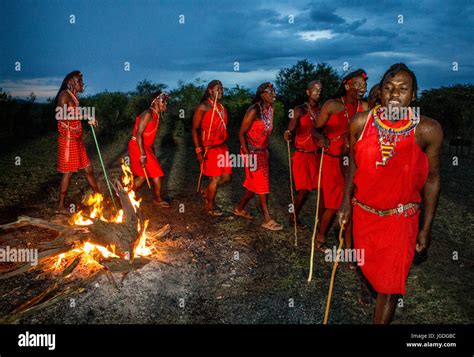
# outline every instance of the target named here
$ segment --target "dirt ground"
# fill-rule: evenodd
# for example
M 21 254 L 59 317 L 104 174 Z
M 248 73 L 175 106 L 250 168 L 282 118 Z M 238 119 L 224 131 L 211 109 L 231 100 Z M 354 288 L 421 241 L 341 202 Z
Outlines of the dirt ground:
M 155 231 L 169 222 L 172 232 L 159 240 L 160 261 L 153 261 L 141 269 L 130 273 L 116 289 L 103 275 L 80 293 L 74 294 L 35 314 L 19 321 L 23 323 L 136 323 L 195 324 L 214 323 L 261 324 L 282 323 L 313 324 L 322 322 L 332 267 L 332 263 L 325 262 L 322 252 L 316 255 L 313 282 L 307 283 L 309 264 L 311 230 L 300 231 L 298 248 L 293 245 L 293 231 L 288 222 L 287 208 L 290 202 L 286 145 L 276 134 L 271 140 L 271 182 L 270 209 L 276 220 L 286 225 L 282 232 L 269 232 L 259 227 L 261 220 L 255 201 L 250 203 L 250 211 L 258 218 L 251 222 L 234 216 L 229 212 L 243 193 L 243 169 L 235 168 L 231 183 L 219 190 L 217 203 L 227 214 L 222 218 L 212 218 L 205 213 L 202 200 L 195 190 L 199 170 L 190 137 L 173 138 L 170 123 L 162 125 L 155 150 L 166 173 L 164 193 L 172 202 L 172 209 L 155 208 L 152 204 L 151 194 L 145 186 L 140 191 L 144 216 L 150 219 L 149 231 Z M 421 324 L 474 323 L 474 308 L 472 300 L 474 256 L 472 234 L 474 230 L 472 181 L 474 177 L 473 157 L 460 156 L 458 166 L 454 166 L 446 148 L 442 171 L 443 187 L 433 231 L 429 259 L 419 266 L 412 267 L 407 285 L 407 293 L 396 312 L 394 324 Z M 21 214 L 53 220 L 59 175 L 55 173 L 56 149 L 55 134 L 36 141 L 2 154 L 0 158 L 1 171 L 0 223 L 12 222 Z M 360 281 L 357 274 L 341 262 L 337 272 L 330 316 L 331 324 L 371 324 L 373 307 L 365 307 L 358 302 Z M 111 176 L 119 177 L 121 159 L 126 153 L 128 132 L 119 134 L 115 142 L 102 149 Z M 73 176 L 68 202 L 79 202 L 87 186 L 83 173 Z M 310 225 L 314 221 L 315 198 L 313 193 L 302 211 L 302 219 Z M 106 189 L 96 153 L 88 138 L 88 150 L 101 186 Z M 1 283 L 0 296 L 7 294 L 13 283 L 28 286 L 26 274 L 13 282 Z M 335 226 L 328 237 L 331 247 L 337 243 Z M 239 152 L 236 139 L 230 141 L 231 152 Z M 15 167 L 14 159 L 21 156 L 22 164 Z M 453 259 L 453 252 L 457 252 L 458 260 Z

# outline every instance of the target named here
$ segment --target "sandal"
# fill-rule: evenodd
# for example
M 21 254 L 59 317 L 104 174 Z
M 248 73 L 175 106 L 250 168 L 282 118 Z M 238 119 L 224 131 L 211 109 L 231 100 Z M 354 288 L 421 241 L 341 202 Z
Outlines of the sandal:
M 60 215 L 65 215 L 69 216 L 72 214 L 66 209 L 57 209 L 56 211 L 55 209 L 55 214 Z
M 248 211 L 244 210 L 239 211 L 236 207 L 232 210 L 232 213 L 237 216 L 244 217 L 242 218 L 248 219 L 250 220 L 254 218 Z
M 283 229 L 283 226 L 272 219 L 271 220 L 267 222 L 262 224 L 261 227 L 272 231 L 278 231 Z
M 297 229 L 304 230 L 305 230 L 309 227 L 301 221 L 299 220 L 297 220 L 296 227 L 297 225 Z M 294 219 L 291 217 L 289 220 L 290 226 L 293 227 L 294 227 Z
M 219 209 L 208 209 L 207 212 L 210 215 L 216 217 L 220 217 L 224 215 L 224 213 Z
M 323 253 L 324 253 L 328 250 L 330 250 L 330 249 L 326 244 L 326 242 L 317 241 L 316 239 L 315 246 L 316 244 L 316 249 Z
M 171 206 L 167 201 L 163 200 L 161 201 L 153 201 L 155 205 L 156 205 L 162 208 L 170 208 Z

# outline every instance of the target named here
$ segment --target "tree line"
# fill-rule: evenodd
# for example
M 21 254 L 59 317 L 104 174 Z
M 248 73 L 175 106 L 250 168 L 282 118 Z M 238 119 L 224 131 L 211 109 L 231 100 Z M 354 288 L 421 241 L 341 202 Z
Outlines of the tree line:
M 328 64 L 314 64 L 305 59 L 290 67 L 281 69 L 274 80 L 277 91 L 277 99 L 274 110 L 274 131 L 281 133 L 288 123 L 288 110 L 307 100 L 305 92 L 308 81 L 319 79 L 323 84 L 322 100 L 325 101 L 335 93 L 342 77 Z M 160 83 L 154 83 L 145 79 L 137 84 L 135 90 L 127 92 L 103 92 L 81 97 L 81 106 L 95 107 L 96 115 L 100 123 L 100 135 L 102 140 L 107 141 L 113 140 L 114 133 L 133 126 L 135 117 L 148 107 L 150 95 L 157 90 L 167 90 L 167 85 Z M 33 92 L 25 101 L 15 98 L 0 88 L 0 140 L 4 146 L 14 142 L 22 142 L 26 139 L 37 137 L 56 130 L 55 109 L 52 97 L 44 103 L 37 103 Z M 436 119 L 440 122 L 444 129 L 446 138 L 461 137 L 471 137 L 474 133 L 473 117 L 474 86 L 469 84 L 459 84 L 451 86 L 424 90 L 418 98 L 416 105 L 420 106 L 421 113 Z M 190 131 L 194 109 L 204 93 L 207 83 L 200 79 L 189 83 L 179 82 L 178 87 L 170 91 L 171 97 L 168 106 L 168 112 L 162 120 L 168 120 L 174 129 L 174 135 L 183 136 L 186 131 Z M 253 98 L 255 90 L 238 85 L 226 89 L 222 101 L 228 110 L 231 122 L 230 128 L 237 128 Z

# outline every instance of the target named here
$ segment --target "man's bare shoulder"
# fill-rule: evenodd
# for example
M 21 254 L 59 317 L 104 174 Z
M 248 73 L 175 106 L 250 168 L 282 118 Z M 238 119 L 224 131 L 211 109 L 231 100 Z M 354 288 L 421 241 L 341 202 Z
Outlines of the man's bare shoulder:
M 420 121 L 417 127 L 417 130 L 419 130 L 425 133 L 430 134 L 439 134 L 443 132 L 440 123 L 436 120 L 432 118 L 422 115 L 420 117 Z

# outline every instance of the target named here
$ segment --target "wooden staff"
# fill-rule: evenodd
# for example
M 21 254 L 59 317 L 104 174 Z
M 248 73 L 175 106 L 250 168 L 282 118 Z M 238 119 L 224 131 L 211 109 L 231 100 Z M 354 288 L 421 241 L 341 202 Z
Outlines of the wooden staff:
M 329 289 L 326 306 L 323 324 L 327 324 L 330 306 L 334 284 L 335 276 L 339 261 L 342 249 L 343 241 L 342 235 L 344 228 L 344 222 L 343 222 L 340 229 L 338 238 L 339 240 L 339 244 L 337 252 L 336 257 L 332 271 Z
M 318 182 L 318 188 L 316 206 L 315 220 L 312 237 L 311 253 L 310 260 L 310 270 L 308 278 L 308 283 L 310 283 L 312 279 L 313 270 L 314 252 L 315 240 L 319 218 L 320 193 L 321 191 L 321 181 L 322 171 L 324 152 L 324 148 L 322 148 L 321 153 Z
M 151 190 L 151 186 L 149 180 L 146 170 L 145 165 L 142 165 L 142 169 L 143 169 L 147 184 L 150 190 Z
M 288 159 L 289 169 L 290 189 L 292 207 L 293 211 L 294 225 L 295 247 L 298 243 L 297 230 L 297 220 L 295 206 L 293 188 L 292 168 L 291 157 L 290 145 L 290 141 L 288 139 L 287 144 Z
M 115 210 L 116 211 L 118 211 L 114 198 L 114 194 L 112 192 L 111 186 L 109 181 L 108 178 L 104 163 L 101 154 L 100 149 L 98 143 L 93 125 L 92 124 L 90 125 L 94 140 L 97 150 L 100 161 L 104 174 L 104 175 L 108 188 Z
M 200 190 L 201 181 L 203 173 L 204 160 L 206 156 L 208 150 L 207 146 L 204 151 L 203 158 L 200 169 L 200 175 L 198 180 L 197 191 L 195 192 L 199 192 Z M 210 135 L 210 132 L 212 127 L 213 119 L 215 112 L 217 101 L 218 92 L 216 92 L 215 99 L 213 105 L 213 111 L 211 115 L 210 127 L 209 128 L 207 138 L 206 140 L 208 140 Z

